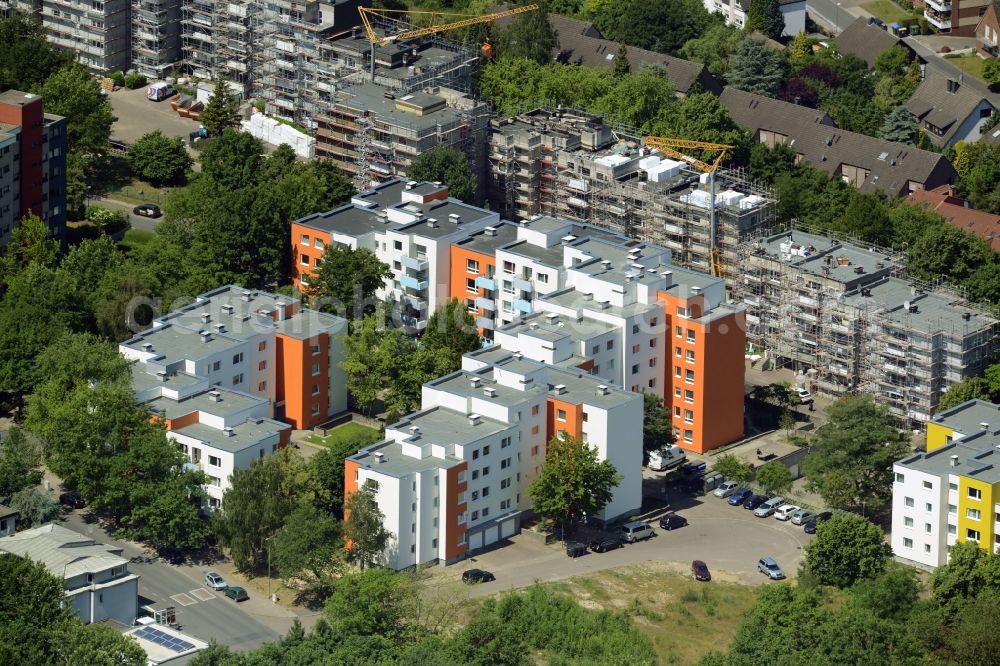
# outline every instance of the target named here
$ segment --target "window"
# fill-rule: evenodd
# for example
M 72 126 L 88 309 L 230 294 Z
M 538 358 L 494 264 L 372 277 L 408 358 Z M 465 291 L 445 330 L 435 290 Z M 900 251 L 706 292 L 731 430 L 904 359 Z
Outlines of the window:
M 981 500 L 981 490 L 977 488 L 973 488 L 969 487 L 968 490 L 968 497 L 972 499 Z
M 632 353 L 634 354 L 639 353 L 640 347 L 640 345 L 636 344 L 632 346 Z
M 261 360 L 258 365 L 258 370 L 261 371 L 265 370 L 267 366 L 267 364 L 266 360 Z
M 471 278 L 466 278 L 466 291 L 470 293 L 477 293 L 478 295 L 478 290 L 475 283 L 475 279 Z
M 632 374 L 638 374 L 639 370 L 639 366 L 638 364 L 634 364 L 632 367 Z
M 592 355 L 597 355 L 600 351 L 600 345 L 594 345 L 592 348 Z
M 537 435 L 539 432 L 539 427 L 540 426 L 536 425 L 532 427 L 531 432 L 532 435 Z
M 586 412 L 582 412 L 582 421 L 584 422 L 588 422 L 589 418 L 588 413 Z
M 393 242 L 393 244 L 394 250 L 399 251 L 403 250 L 402 242 L 398 240 L 397 240 Z
M 689 363 L 694 363 L 695 361 L 695 352 L 692 350 L 688 350 L 686 353 L 686 362 Z
M 557 420 L 565 422 L 567 416 L 566 411 L 562 409 L 558 409 L 557 412 Z
M 310 260 L 309 256 L 303 254 L 301 255 L 300 256 L 300 264 L 304 266 L 309 266 L 310 264 Z
M 531 449 L 531 456 L 537 456 L 539 452 L 539 447 L 534 445 Z
M 925 510 L 926 512 L 930 512 L 932 511 L 932 507 L 931 503 L 925 503 Z
M 675 334 L 677 338 L 683 337 L 683 329 L 681 326 L 677 326 L 675 330 Z
M 325 247 L 324 241 L 318 237 L 314 239 L 314 246 L 316 249 L 323 250 Z
M 531 409 L 531 412 L 532 416 L 537 416 L 540 410 L 539 405 L 533 405 Z
M 679 406 L 675 406 L 674 409 L 674 415 L 679 418 L 681 415 L 681 409 Z
M 971 509 L 967 509 L 966 514 L 967 518 L 974 520 L 980 520 L 981 514 L 980 510 L 976 509 Z
M 690 390 L 685 390 L 685 398 L 684 398 L 686 403 L 693 403 L 694 401 L 694 392 Z
M 319 395 L 320 391 L 320 384 L 316 383 L 312 385 L 311 392 L 311 396 L 315 396 Z
M 221 466 L 221 459 L 216 456 L 208 455 L 208 461 L 209 465 L 217 467 Z
M 912 517 L 904 517 L 904 526 L 910 528 L 912 528 L 914 524 L 914 521 Z
M 967 527 L 966 540 L 970 541 L 974 541 L 978 542 L 980 539 L 980 531 L 969 528 Z
M 691 410 L 686 410 L 688 409 L 684 410 L 684 417 L 685 423 L 693 423 L 693 411 Z
M 928 489 L 929 490 L 933 489 L 933 485 L 932 482 L 924 480 L 922 485 L 924 489 Z
M 949 491 L 957 491 L 958 489 L 958 484 L 956 483 L 949 483 Z
M 401 271 L 402 269 L 402 265 L 400 261 L 394 261 L 393 260 L 392 265 L 393 270 L 397 271 Z
M 695 342 L 695 331 L 691 329 L 687 329 L 687 336 L 686 338 L 688 342 Z
M 511 480 L 508 476 L 508 478 L 502 480 L 500 484 L 501 489 L 505 489 L 509 487 L 510 487 L 511 481 Z
M 221 487 L 221 479 L 217 477 L 209 476 L 209 481 L 210 485 L 217 487 Z
M 315 356 L 315 355 L 319 355 L 321 351 L 321 347 L 320 344 L 312 344 L 311 347 L 311 354 Z
M 682 355 L 682 349 L 680 346 L 676 346 L 675 349 L 675 356 L 677 357 L 681 357 Z
M 544 284 L 548 284 L 549 278 L 548 274 L 543 273 L 539 273 L 535 276 L 539 283 Z
M 512 281 L 504 280 L 502 283 L 502 288 L 504 293 L 510 294 L 514 294 L 515 292 Z
M 478 490 L 474 491 L 472 491 L 471 498 L 474 501 L 479 499 L 480 494 Z
M 689 369 L 690 370 L 686 370 L 685 377 L 685 383 L 691 384 L 694 383 L 695 375 L 694 371 Z
M 634 334 L 638 334 L 639 332 L 639 325 L 637 324 L 633 324 L 632 327 L 632 333 Z
M 501 440 L 501 448 L 505 448 L 509 446 L 511 443 L 511 439 L 510 437 L 506 437 Z
M 266 350 L 266 341 L 261 341 L 258 346 L 258 351 L 262 351 L 261 352 Z
M 931 552 L 931 548 L 930 544 L 924 544 L 924 551 L 925 553 L 929 553 Z
M 221 361 L 216 361 L 213 363 L 212 370 L 215 371 L 219 371 L 221 368 Z
M 301 234 L 300 237 L 300 244 L 308 246 L 310 243 L 310 239 L 309 235 L 305 234 Z
M 235 366 L 243 361 L 243 353 L 241 352 L 239 353 L 234 355 L 233 358 L 232 362 Z
M 655 338 L 653 338 L 649 340 L 649 347 L 651 348 L 655 348 L 657 342 Z
M 957 535 L 957 526 L 949 523 L 948 528 L 948 534 L 951 535 Z
M 480 511 L 476 510 L 471 512 L 471 521 L 473 521 L 478 520 L 479 516 L 479 512 Z
M 689 443 L 693 442 L 693 431 L 691 430 L 686 430 L 688 429 L 684 430 L 684 441 Z
M 491 487 L 487 486 L 482 489 L 482 496 L 485 497 L 489 496 L 490 490 L 490 488 Z
M 948 508 L 948 513 L 952 515 L 958 514 L 957 513 L 957 506 L 949 503 Z
M 312 366 L 311 372 L 312 376 L 316 376 L 320 374 L 321 364 L 319 363 L 313 363 Z
M 504 458 L 506 459 L 502 459 L 500 464 L 501 468 L 501 469 L 505 469 L 509 467 L 511 463 L 511 458 Z
M 258 391 L 261 392 L 266 390 L 267 388 L 267 382 L 265 381 L 260 381 L 258 385 Z
M 904 547 L 907 548 L 912 548 L 913 546 L 913 540 L 910 538 L 904 538 L 903 543 Z
M 489 514 L 489 507 L 485 507 L 482 511 L 482 515 L 484 518 L 488 516 Z
M 611 351 L 614 347 L 614 341 L 609 339 L 606 343 L 606 349 Z
M 318 416 L 320 413 L 320 409 L 319 405 L 313 405 L 311 409 L 311 415 L 314 416 Z
M 243 373 L 239 373 L 239 374 L 233 376 L 232 384 L 235 386 L 236 385 L 242 384 L 244 378 Z
M 909 497 L 904 497 L 904 505 L 907 507 L 912 507 L 914 506 L 914 502 L 913 498 Z
M 675 366 L 675 370 L 674 375 L 676 378 L 680 378 L 682 375 L 682 371 L 680 367 L 681 366 Z
M 503 272 L 509 274 L 515 274 L 515 266 L 513 262 L 509 261 L 503 261 Z
M 655 378 L 648 380 L 648 386 L 651 388 L 655 388 L 656 382 Z
M 925 534 L 932 534 L 932 525 L 929 523 L 925 523 Z
M 472 459 L 474 460 L 478 459 L 480 454 L 480 450 L 478 449 L 474 449 L 472 455 Z
M 898 473 L 895 473 L 895 482 L 898 483 L 903 483 L 905 478 L 904 474 L 900 473 L 896 472 Z
M 467 259 L 467 272 L 472 273 L 478 274 L 480 269 L 478 260 Z

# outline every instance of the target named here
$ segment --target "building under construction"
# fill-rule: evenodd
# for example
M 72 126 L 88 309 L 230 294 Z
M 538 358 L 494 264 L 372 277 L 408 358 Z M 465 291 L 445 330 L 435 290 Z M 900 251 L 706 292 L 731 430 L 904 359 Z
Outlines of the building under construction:
M 422 153 L 440 144 L 447 144 L 465 153 L 476 175 L 481 173 L 483 151 L 489 115 L 488 105 L 454 90 L 438 87 L 401 94 L 393 92 L 378 84 L 364 83 L 337 92 L 337 99 L 327 113 L 318 118 L 316 156 L 330 159 L 364 185 L 381 182 L 397 175 L 404 175 L 414 159 Z
M 909 425 L 927 422 L 943 392 L 962 379 L 980 374 L 1000 348 L 1000 327 L 996 319 L 965 301 L 955 292 L 905 278 L 900 257 L 888 250 L 843 241 L 795 229 L 752 239 L 740 245 L 740 273 L 733 296 L 746 307 L 747 340 L 765 352 L 769 363 L 794 369 L 811 390 L 836 396 L 857 392 L 870 392 Z
M 657 151 L 644 146 L 639 132 L 606 124 L 600 116 L 569 109 L 548 110 L 537 109 L 515 117 L 491 122 L 488 153 L 489 197 L 493 207 L 508 217 L 523 218 L 544 214 L 591 223 L 672 249 L 675 263 L 704 272 L 711 271 L 712 232 L 709 175 L 698 172 L 684 162 L 667 159 Z M 731 289 L 741 239 L 769 223 L 774 201 L 768 192 L 748 181 L 740 171 L 720 169 L 715 172 L 715 242 L 721 256 L 721 272 Z

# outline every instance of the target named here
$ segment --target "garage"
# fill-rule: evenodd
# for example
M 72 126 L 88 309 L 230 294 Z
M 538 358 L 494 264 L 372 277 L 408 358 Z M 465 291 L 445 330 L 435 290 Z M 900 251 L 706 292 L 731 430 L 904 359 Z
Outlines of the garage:
M 483 531 L 484 546 L 488 546 L 497 542 L 500 538 L 500 530 L 498 525 L 491 525 Z
M 476 532 L 468 535 L 468 546 L 470 552 L 483 547 L 483 536 L 482 532 Z
M 514 516 L 503 521 L 500 526 L 501 532 L 501 538 L 508 538 L 518 533 L 519 520 L 518 516 Z

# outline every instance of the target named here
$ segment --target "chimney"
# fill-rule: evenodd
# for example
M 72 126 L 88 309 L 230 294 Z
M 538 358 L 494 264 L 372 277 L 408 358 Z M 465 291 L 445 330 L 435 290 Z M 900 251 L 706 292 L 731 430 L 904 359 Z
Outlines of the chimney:
M 554 386 L 554 391 L 557 395 L 561 395 L 565 393 L 566 391 L 566 386 L 562 384 L 557 384 L 559 385 Z
M 702 289 L 698 286 L 692 286 L 691 290 L 695 295 L 700 294 L 701 290 Z
M 523 358 L 523 353 L 519 351 L 516 351 L 512 353 L 513 357 L 519 360 Z
M 557 322 L 559 317 L 558 313 L 547 313 L 546 317 L 551 325 Z
M 605 385 L 602 384 L 597 386 L 597 395 L 608 395 L 609 391 L 609 387 Z
M 577 239 L 577 237 L 573 235 L 569 235 L 562 237 L 561 242 L 562 240 L 562 243 L 567 245 L 573 242 Z
M 971 317 L 971 313 L 969 312 L 964 312 L 962 315 L 963 320 L 968 321 L 970 321 Z
M 252 299 L 252 295 L 250 291 L 244 291 L 241 295 L 241 300 L 245 302 L 250 302 Z
M 280 300 L 275 302 L 275 306 L 277 310 L 277 321 L 284 321 L 286 317 L 285 309 L 288 304 Z
M 414 426 L 410 426 L 409 430 L 412 436 L 417 436 L 420 434 L 420 430 L 419 426 L 413 425 Z
M 484 395 L 488 398 L 494 398 L 496 395 L 496 389 L 492 387 L 488 387 L 484 388 Z
M 218 323 L 214 325 L 215 332 L 220 333 L 220 334 L 225 332 L 225 325 L 221 323 Z
M 226 427 L 225 426 L 224 431 L 226 437 L 231 437 L 235 436 L 234 428 L 230 427 Z
M 416 186 L 418 182 L 414 181 L 408 181 L 405 186 L 405 190 L 409 190 Z
M 953 467 L 957 467 L 959 464 L 959 459 L 958 455 L 951 455 L 950 458 L 950 466 Z
M 426 223 L 429 228 L 436 228 L 437 224 L 437 220 L 434 218 L 428 218 Z
M 601 262 L 602 266 L 606 269 L 610 269 L 612 265 L 612 261 L 608 260 L 602 260 Z
M 497 228 L 493 226 L 489 226 L 484 229 L 484 231 L 485 235 L 490 236 L 496 236 L 497 232 Z
M 481 383 L 481 379 L 477 377 L 472 377 L 470 380 L 470 384 L 472 388 L 479 388 L 479 387 Z
M 234 310 L 233 306 L 230 304 L 223 304 L 220 309 L 223 313 L 231 315 L 233 314 Z
M 477 426 L 481 421 L 481 415 L 474 413 L 470 413 L 467 417 L 471 426 Z
M 373 453 L 373 455 L 379 463 L 381 463 L 385 462 L 385 455 L 382 451 L 378 451 Z
M 215 390 L 211 390 L 208 395 L 210 401 L 215 402 L 219 402 L 222 400 L 220 391 Z
M 201 337 L 203 343 L 209 342 L 212 338 L 210 331 L 206 330 L 201 330 L 199 333 Z
M 210 313 L 206 312 L 205 312 L 201 314 L 201 322 L 204 323 L 208 323 L 211 321 L 211 317 Z
M 153 348 L 153 344 L 148 342 L 146 342 L 142 344 L 142 349 L 147 352 L 152 352 Z
M 460 224 L 461 219 L 461 215 L 453 213 L 449 215 L 449 221 L 453 224 L 457 225 Z
M 591 293 L 585 293 L 581 296 L 584 301 L 592 301 L 593 299 L 593 294 Z

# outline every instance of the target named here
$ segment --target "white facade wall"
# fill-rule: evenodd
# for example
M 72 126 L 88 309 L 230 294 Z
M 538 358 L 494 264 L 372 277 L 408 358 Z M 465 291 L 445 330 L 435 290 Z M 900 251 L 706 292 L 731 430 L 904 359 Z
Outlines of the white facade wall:
M 957 492 L 953 493 L 954 497 L 949 501 L 948 481 L 944 478 L 896 464 L 894 468 L 891 545 L 894 555 L 926 568 L 934 568 L 947 562 L 949 545 L 955 543 L 956 537 L 949 534 L 949 523 L 957 526 L 957 515 L 949 513 L 949 503 L 958 507 Z
M 109 618 L 130 626 L 138 615 L 138 577 L 127 572 L 112 579 L 111 570 L 94 573 L 89 583 L 86 574 L 66 580 L 67 596 L 71 608 L 84 623 L 101 622 Z
M 376 501 L 380 510 L 385 517 L 383 526 L 394 535 L 386 552 L 386 566 L 399 570 L 411 565 L 409 554 L 409 540 L 400 548 L 400 539 L 408 539 L 409 521 L 406 521 L 405 532 L 403 528 L 403 506 L 409 509 L 413 494 L 403 491 L 407 488 L 405 479 L 398 478 L 382 474 L 376 470 L 360 468 L 358 472 L 358 487 L 363 486 L 367 481 L 371 480 L 377 483 Z
M 642 440 L 643 402 L 640 395 L 637 398 L 607 410 L 586 404 L 582 407 L 587 419 L 582 423 L 583 438 L 586 443 L 597 449 L 599 458 L 609 460 L 623 478 L 614 491 L 613 498 L 598 517 L 603 520 L 610 521 L 631 514 L 642 507 L 642 461 L 643 455 Z

